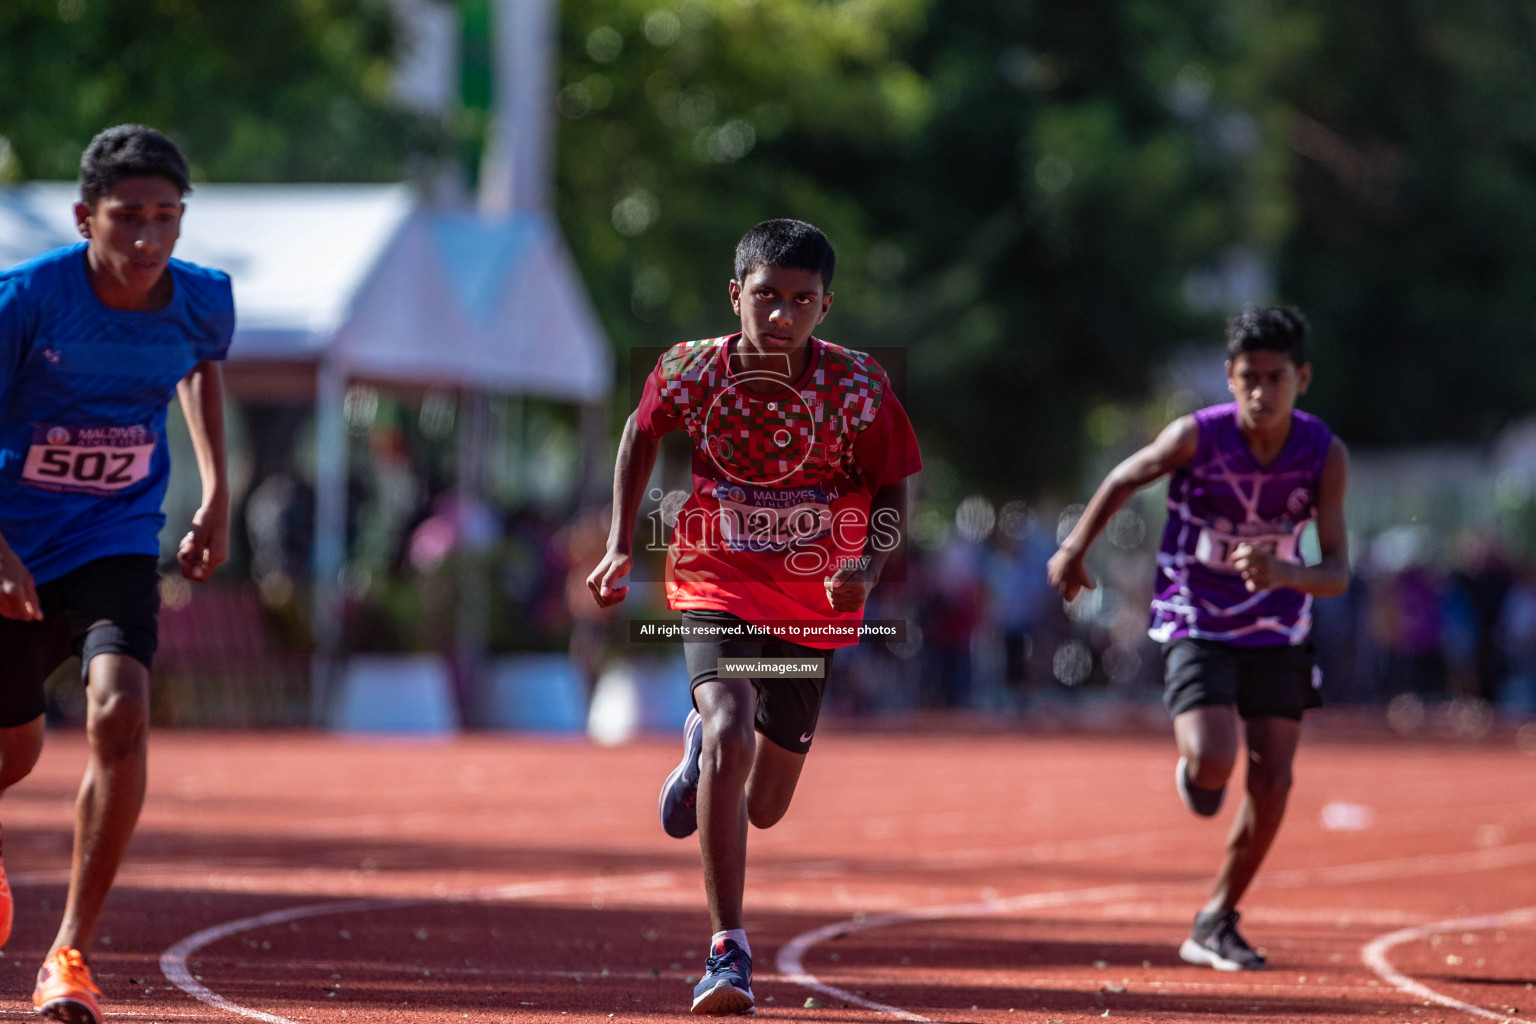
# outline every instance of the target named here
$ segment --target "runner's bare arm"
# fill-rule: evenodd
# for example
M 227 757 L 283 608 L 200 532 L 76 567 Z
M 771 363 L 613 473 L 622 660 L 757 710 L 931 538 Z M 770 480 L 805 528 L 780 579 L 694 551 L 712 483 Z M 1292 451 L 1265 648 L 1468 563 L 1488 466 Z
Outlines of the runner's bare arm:
M 892 552 L 900 546 L 905 537 L 905 524 L 900 521 L 906 510 L 906 479 L 880 488 L 871 496 L 868 530 L 862 559 L 839 566 L 825 581 L 828 602 L 838 612 L 853 612 L 862 607 L 877 583 Z
M 226 561 L 228 556 L 229 510 L 224 429 L 222 372 L 217 362 L 201 361 L 178 383 L 177 394 L 192 440 L 202 484 L 202 502 L 192 518 L 191 528 L 181 541 L 177 551 L 182 575 L 194 581 L 206 581 L 217 567 Z
M 622 601 L 627 594 L 628 586 L 616 586 L 616 581 L 630 572 L 633 563 L 632 550 L 635 521 L 660 445 L 659 439 L 648 436 L 639 429 L 636 412 L 630 414 L 620 440 L 616 459 L 613 494 L 613 513 L 607 550 L 602 560 L 588 577 L 587 584 L 599 607 L 607 607 Z
M 1242 543 L 1233 552 L 1233 565 L 1243 577 L 1248 592 L 1285 587 L 1320 597 L 1340 596 L 1348 589 L 1350 578 L 1346 528 L 1343 505 L 1348 481 L 1349 459 L 1346 447 L 1336 436 L 1331 442 L 1324 468 L 1318 496 L 1316 520 L 1321 560 L 1313 566 L 1299 565 L 1273 558 L 1269 552 Z
M 1181 467 L 1188 465 L 1196 453 L 1199 438 L 1198 427 L 1194 416 L 1184 416 L 1170 423 L 1156 439 L 1117 465 L 1104 479 L 1069 536 L 1048 564 L 1049 583 L 1069 601 L 1083 588 L 1094 589 L 1096 583 L 1084 564 L 1087 551 L 1112 518 L 1140 488 Z
M 0 535 L 0 617 L 33 622 L 42 619 L 40 604 L 31 574 L 9 546 L 4 537 Z M 0 285 L 0 388 L 9 388 L 14 366 L 19 365 L 19 354 L 30 335 L 29 318 L 23 310 L 17 280 L 11 279 Z
M 1 536 L 0 538 L 0 617 L 25 621 L 37 621 L 43 619 L 39 600 L 32 575 Z

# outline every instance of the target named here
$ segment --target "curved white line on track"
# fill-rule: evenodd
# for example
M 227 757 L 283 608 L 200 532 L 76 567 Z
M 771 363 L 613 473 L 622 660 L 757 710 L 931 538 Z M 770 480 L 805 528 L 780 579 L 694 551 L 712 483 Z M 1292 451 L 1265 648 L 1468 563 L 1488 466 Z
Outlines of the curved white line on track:
M 1173 892 L 1202 883 L 1141 884 L 1033 894 L 988 902 L 924 907 L 908 911 L 837 922 L 797 935 L 781 948 L 775 965 L 783 979 L 859 1007 L 920 1024 L 936 1024 L 932 1020 L 901 1008 L 880 1003 L 827 983 L 806 971 L 802 960 L 809 949 L 823 941 L 872 928 L 948 918 L 987 916 L 1013 911 L 1098 902 L 1147 899 L 1161 892 Z M 1536 843 L 1456 854 L 1430 855 L 1276 873 L 1268 878 L 1266 888 L 1292 888 L 1493 869 L 1536 862 Z M 1436 994 L 1423 996 L 1460 1008 L 1467 1005 Z M 1509 1019 L 1470 1007 L 1471 1012 L 1501 1021 Z M 1417 931 L 1411 928 L 1392 935 Z
M 286 908 L 213 926 L 188 936 L 169 947 L 160 958 L 161 971 L 176 987 L 209 1006 L 272 1024 L 300 1024 L 294 1020 L 239 1005 L 204 986 L 192 975 L 187 963 L 193 953 L 217 941 L 247 931 L 310 917 L 364 912 L 444 901 L 486 902 L 665 885 L 675 877 L 672 871 L 629 876 L 522 883 L 440 896 L 374 898 Z M 810 948 L 826 940 L 869 929 L 927 920 L 998 915 L 1014 911 L 1127 900 L 1142 900 L 1187 889 L 1195 882 L 1127 885 L 1038 893 L 984 902 L 930 907 L 833 923 L 794 937 L 780 949 L 775 965 L 782 979 L 853 1005 L 917 1024 L 933 1024 L 930 1018 L 869 999 L 823 981 L 804 970 L 803 957 Z M 1459 854 L 1433 855 L 1276 873 L 1267 879 L 1267 887 L 1288 888 L 1501 868 L 1536 861 L 1536 843 Z M 1427 990 L 1426 997 L 1462 1009 L 1465 1005 Z M 1510 1019 L 1470 1006 L 1469 1012 L 1501 1021 Z M 1407 928 L 1384 938 L 1417 931 Z
M 863 930 L 927 920 L 998 915 L 1013 911 L 1147 897 L 1153 891 L 1163 887 L 1135 884 L 1079 890 L 1037 893 L 1016 897 L 976 903 L 924 907 L 913 910 L 833 923 L 797 936 L 781 947 L 775 964 L 783 979 L 862 1008 L 883 1013 L 918 1024 L 932 1024 L 931 1019 L 894 1006 L 880 1003 L 822 981 L 804 969 L 803 958 L 808 950 L 821 942 Z
M 333 914 L 367 912 L 386 907 L 397 907 L 423 902 L 418 899 L 377 899 L 349 901 L 337 904 L 304 906 L 274 911 L 213 926 L 179 940 L 161 955 L 160 966 L 163 974 L 172 984 L 205 1004 L 240 1015 L 276 1024 L 297 1024 L 288 1018 L 241 1006 L 210 990 L 193 976 L 188 966 L 188 958 L 198 950 L 214 942 L 246 931 L 310 917 Z
M 1496 914 L 1472 916 L 1446 920 L 1398 930 L 1376 938 L 1362 949 L 1362 959 L 1373 972 L 1399 990 L 1423 999 L 1476 1016 L 1509 1024 L 1528 1024 L 1526 1022 L 1467 1003 L 1439 992 L 1415 980 L 1393 967 L 1387 955 L 1395 946 L 1450 931 L 1476 931 L 1536 921 L 1536 906 Z
M 498 902 L 583 892 L 601 893 L 620 888 L 653 887 L 669 884 L 676 877 L 671 871 L 636 875 L 521 883 L 440 896 L 375 898 L 306 905 L 272 911 L 212 926 L 181 939 L 165 950 L 160 959 L 161 972 L 175 986 L 206 1005 L 272 1024 L 300 1024 L 291 1019 L 240 1005 L 211 990 L 192 975 L 188 962 L 193 954 L 212 943 L 248 931 L 311 917 L 367 912 L 440 902 Z

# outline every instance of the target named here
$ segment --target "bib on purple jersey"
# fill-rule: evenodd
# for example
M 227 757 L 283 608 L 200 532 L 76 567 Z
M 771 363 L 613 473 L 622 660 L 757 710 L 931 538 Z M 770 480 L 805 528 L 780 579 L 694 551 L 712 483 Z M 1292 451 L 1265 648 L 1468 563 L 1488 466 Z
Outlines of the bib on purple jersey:
M 1279 455 L 1267 467 L 1258 464 L 1240 430 L 1235 402 L 1197 410 L 1198 449 L 1190 464 L 1172 473 L 1168 493 L 1168 515 L 1160 550 L 1148 635 L 1160 643 L 1188 636 L 1248 647 L 1304 643 L 1311 627 L 1311 596 L 1287 587 L 1249 593 L 1231 560 L 1238 545 L 1245 543 L 1270 550 L 1279 559 L 1301 565 L 1300 540 L 1303 529 L 1313 517 L 1333 433 L 1319 418 L 1294 411 L 1290 433 Z

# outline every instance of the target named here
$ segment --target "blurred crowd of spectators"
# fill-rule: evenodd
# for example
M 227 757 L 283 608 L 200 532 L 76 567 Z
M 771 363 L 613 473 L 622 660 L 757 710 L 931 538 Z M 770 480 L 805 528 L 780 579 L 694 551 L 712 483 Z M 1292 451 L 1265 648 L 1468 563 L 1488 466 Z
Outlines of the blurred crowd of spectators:
M 1327 688 L 1331 699 L 1350 702 L 1390 702 L 1405 695 L 1423 702 L 1457 700 L 1482 702 L 1513 718 L 1536 715 L 1536 567 L 1510 555 L 1494 537 L 1473 532 L 1445 541 L 1427 527 L 1399 526 L 1374 538 L 1359 556 L 1350 592 L 1334 602 L 1318 602 L 1314 637 L 1325 669 L 1332 668 L 1335 681 Z
M 849 711 L 877 711 L 898 706 L 965 708 L 1022 714 L 1065 703 L 1116 700 L 1153 704 L 1161 697 L 1160 651 L 1145 635 L 1158 518 L 1130 508 L 1091 560 L 1101 586 L 1066 606 L 1046 582 L 1045 564 L 1055 549 L 1057 532 L 1030 516 L 1012 529 L 994 529 L 983 540 L 956 528 L 937 547 L 914 547 L 906 587 L 876 589 L 869 616 L 910 620 L 909 642 L 882 651 L 872 644 L 842 660 L 848 686 L 832 699 Z M 1411 729 L 1424 708 L 1451 702 L 1520 720 L 1536 715 L 1536 566 L 1512 556 L 1489 534 L 1469 532 L 1448 540 L 1429 528 L 1409 524 L 1356 543 L 1354 580 L 1345 597 L 1315 601 L 1313 638 L 1328 703 L 1393 707 L 1397 725 Z M 889 686 L 892 676 L 911 680 L 905 688 Z M 1061 521 L 1063 531 L 1075 510 L 1068 510 Z
M 1007 716 L 1026 716 L 1072 706 L 1134 706 L 1156 715 L 1161 685 L 1160 651 L 1144 634 L 1160 515 L 1155 499 L 1145 496 L 1116 517 L 1089 561 L 1100 585 L 1066 606 L 1046 582 L 1046 563 L 1076 509 L 1035 511 L 1021 501 L 995 507 L 983 497 L 968 498 L 950 518 L 917 507 L 904 561 L 894 562 L 896 577 L 874 591 L 866 618 L 906 622 L 907 634 L 900 642 L 867 642 L 835 658 L 828 707 L 843 714 L 897 714 L 926 709 L 966 709 Z M 462 509 L 451 489 L 401 505 L 371 567 L 354 567 L 347 584 L 346 627 L 348 650 L 449 650 L 467 546 L 484 577 L 486 643 L 493 653 L 567 650 L 589 686 L 614 661 L 665 657 L 666 651 L 627 645 L 623 622 L 632 617 L 666 617 L 658 564 L 638 566 L 630 599 L 614 613 L 594 608 L 584 578 L 601 556 L 608 526 L 605 509 L 567 520 L 540 510 Z M 1314 638 L 1328 703 L 1389 706 L 1412 709 L 1461 700 L 1516 719 L 1536 715 L 1536 567 L 1506 553 L 1491 535 L 1469 533 L 1449 541 L 1424 526 L 1406 525 L 1354 543 L 1355 579 L 1346 596 L 1314 603 Z M 299 481 L 277 474 L 255 487 L 246 510 L 251 572 L 269 609 L 292 606 L 296 625 L 306 563 L 312 499 Z M 369 549 L 368 501 L 351 527 L 353 549 Z

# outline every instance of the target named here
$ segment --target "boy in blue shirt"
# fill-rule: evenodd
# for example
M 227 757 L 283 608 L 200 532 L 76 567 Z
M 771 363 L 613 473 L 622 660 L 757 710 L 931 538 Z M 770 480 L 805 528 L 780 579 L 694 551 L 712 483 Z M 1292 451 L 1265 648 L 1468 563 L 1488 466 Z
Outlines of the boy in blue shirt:
M 124 124 L 99 133 L 83 153 L 76 221 L 85 242 L 53 251 L 0 273 L 0 793 L 25 777 L 36 763 L 44 738 L 44 682 L 72 652 L 80 657 L 87 690 L 90 759 L 78 797 L 71 878 L 62 924 L 38 977 L 33 1003 L 45 1017 L 75 1024 L 103 1024 L 85 957 L 105 900 L 137 819 L 145 792 L 149 673 L 157 641 L 159 539 L 170 464 L 164 424 L 170 398 L 178 396 L 192 437 L 202 483 L 202 502 L 177 552 L 182 574 L 203 582 L 227 556 L 228 514 L 220 369 L 235 325 L 228 276 L 171 258 L 190 186 L 187 162 L 171 141 L 150 127 Z M 0 944 L 11 933 L 12 899 L 0 867 Z

